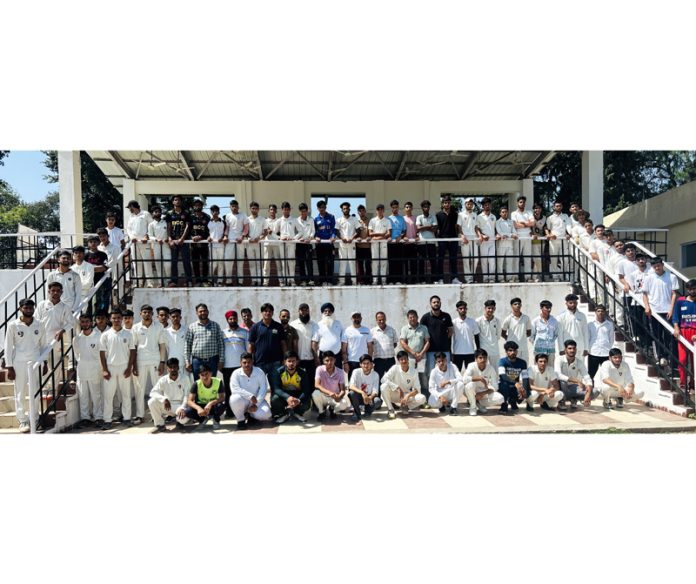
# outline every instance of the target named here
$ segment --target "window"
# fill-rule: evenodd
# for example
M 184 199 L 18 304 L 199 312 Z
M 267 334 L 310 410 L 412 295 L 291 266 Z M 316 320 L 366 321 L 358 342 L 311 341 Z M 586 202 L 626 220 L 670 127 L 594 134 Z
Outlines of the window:
M 691 243 L 681 244 L 681 268 L 696 267 L 696 242 L 689 242 Z

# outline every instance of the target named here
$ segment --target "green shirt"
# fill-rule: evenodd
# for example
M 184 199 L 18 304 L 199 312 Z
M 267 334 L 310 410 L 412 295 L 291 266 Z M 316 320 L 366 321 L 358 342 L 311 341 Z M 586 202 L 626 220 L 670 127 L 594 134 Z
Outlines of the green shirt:
M 420 352 L 423 348 L 426 342 L 430 337 L 427 327 L 419 323 L 414 329 L 409 324 L 402 327 L 400 335 L 400 339 L 404 339 L 412 351 L 416 352 Z

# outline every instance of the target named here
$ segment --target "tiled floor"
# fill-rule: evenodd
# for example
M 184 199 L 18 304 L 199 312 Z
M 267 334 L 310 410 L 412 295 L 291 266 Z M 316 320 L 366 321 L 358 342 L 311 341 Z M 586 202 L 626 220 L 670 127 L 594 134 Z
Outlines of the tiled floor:
M 532 414 L 522 409 L 512 416 L 500 416 L 495 408 L 484 415 L 470 416 L 465 408 L 461 409 L 459 416 L 442 415 L 436 410 L 421 410 L 404 417 L 398 414 L 396 420 L 388 420 L 385 411 L 377 411 L 372 417 L 357 424 L 351 423 L 348 415 L 342 415 L 336 420 L 330 420 L 323 424 L 317 423 L 315 414 L 308 414 L 308 422 L 304 424 L 293 421 L 279 426 L 271 423 L 250 425 L 244 435 L 269 434 L 298 434 L 352 432 L 373 434 L 398 433 L 527 433 L 550 432 L 594 432 L 612 429 L 631 431 L 696 431 L 696 420 L 685 418 L 641 405 L 629 404 L 622 410 L 605 410 L 600 401 L 596 401 L 589 407 L 567 412 L 546 412 L 536 407 Z M 89 429 L 71 432 L 76 433 L 103 433 L 134 435 L 148 434 L 153 430 L 152 423 L 148 419 L 142 426 L 121 429 L 117 423 L 110 432 L 100 432 Z M 200 432 L 222 434 L 236 433 L 236 423 L 231 420 L 222 420 L 222 429 L 214 431 L 211 425 L 202 428 Z M 188 432 L 199 433 L 195 427 Z

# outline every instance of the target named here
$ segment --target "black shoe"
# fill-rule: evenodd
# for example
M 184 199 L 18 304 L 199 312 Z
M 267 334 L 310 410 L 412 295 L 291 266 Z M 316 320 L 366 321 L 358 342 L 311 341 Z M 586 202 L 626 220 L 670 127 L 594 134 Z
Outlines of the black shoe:
M 161 433 L 166 431 L 166 427 L 163 423 L 163 425 L 157 426 L 151 431 L 152 434 Z
M 246 420 L 242 421 L 238 421 L 237 424 L 236 429 L 240 431 L 249 429 L 248 428 L 248 425 Z
M 171 430 L 174 432 L 185 432 L 186 430 L 185 425 L 177 421 L 174 428 Z
M 512 411 L 515 411 L 519 410 L 519 407 L 516 401 L 512 401 L 510 405 Z
M 497 412 L 501 415 L 508 415 L 509 413 L 508 409 L 508 405 L 507 403 L 503 403 L 500 407 L 499 412 Z
M 355 423 L 359 423 L 361 420 L 360 416 L 354 413 L 353 413 L 350 418 L 351 422 Z
M 529 412 L 533 412 L 534 410 L 533 405 L 528 403 L 527 403 L 526 407 L 526 411 Z
M 320 422 L 324 422 L 326 418 L 326 413 L 324 412 L 322 412 L 317 415 L 317 421 Z
M 446 406 L 442 405 L 439 409 L 440 414 L 441 413 L 445 413 L 447 410 Z
M 567 411 L 568 409 L 568 408 L 563 400 L 561 400 L 558 405 L 556 409 L 558 411 Z
M 164 422 L 165 420 L 165 424 L 174 422 L 176 421 L 176 417 L 174 416 L 166 416 Z
M 450 407 L 449 411 L 449 415 L 454 416 L 458 416 L 459 414 L 458 409 L 454 407 Z
M 331 420 L 337 419 L 338 415 L 335 412 L 333 408 L 329 408 L 329 416 Z
M 541 409 L 548 411 L 554 411 L 553 408 L 551 408 L 545 401 L 540 404 Z
M 112 428 L 112 424 L 111 422 L 107 422 L 103 424 L 101 428 L 103 430 L 111 430 Z
M 374 410 L 374 405 L 366 405 L 365 408 L 364 416 L 366 417 L 370 417 Z

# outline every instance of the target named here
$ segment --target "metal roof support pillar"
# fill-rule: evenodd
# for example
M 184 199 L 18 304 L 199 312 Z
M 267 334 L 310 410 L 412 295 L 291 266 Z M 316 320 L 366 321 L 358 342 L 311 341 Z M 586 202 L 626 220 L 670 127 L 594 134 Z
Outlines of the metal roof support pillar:
M 582 156 L 581 180 L 582 188 L 582 208 L 590 212 L 590 217 L 596 226 L 603 221 L 603 151 L 583 151 Z
M 58 151 L 59 192 L 59 208 L 60 230 L 61 234 L 61 247 L 71 247 L 76 244 L 72 243 L 70 234 L 81 234 L 83 230 L 83 216 L 81 182 L 81 164 L 79 151 Z

